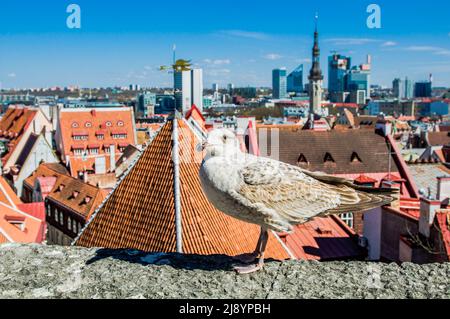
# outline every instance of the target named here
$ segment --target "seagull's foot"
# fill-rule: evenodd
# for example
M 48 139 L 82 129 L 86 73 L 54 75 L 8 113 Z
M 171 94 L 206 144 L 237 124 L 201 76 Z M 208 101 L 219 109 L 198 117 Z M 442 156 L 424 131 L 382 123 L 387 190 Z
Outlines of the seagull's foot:
M 257 259 L 259 255 L 259 254 L 255 252 L 256 253 L 244 254 L 233 257 L 233 259 L 245 264 L 247 264 L 254 263 Z
M 263 269 L 264 264 L 259 262 L 257 263 L 245 266 L 235 266 L 234 269 L 237 273 L 242 275 L 247 274 L 249 274 L 257 272 Z

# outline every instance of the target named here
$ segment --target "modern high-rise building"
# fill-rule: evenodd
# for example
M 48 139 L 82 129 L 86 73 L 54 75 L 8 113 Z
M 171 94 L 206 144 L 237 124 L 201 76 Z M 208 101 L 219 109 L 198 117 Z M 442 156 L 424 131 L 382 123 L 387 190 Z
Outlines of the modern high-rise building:
M 212 89 L 214 92 L 218 92 L 219 90 L 219 84 L 217 83 L 213 83 L 212 85 Z
M 287 72 L 285 68 L 282 68 L 278 69 L 274 69 L 272 73 L 272 78 L 273 98 L 276 99 L 283 99 L 287 97 Z
M 146 116 L 148 111 L 149 107 L 153 107 L 153 109 L 156 105 L 156 94 L 154 93 L 146 92 L 139 95 L 138 96 L 137 110 L 135 110 L 136 114 L 138 114 Z
M 192 107 L 194 103 L 201 112 L 203 109 L 203 74 L 202 69 L 194 69 L 192 70 L 182 71 L 178 71 L 174 72 L 174 83 L 176 103 L 176 108 L 184 114 L 188 112 Z
M 230 83 L 227 85 L 228 94 L 231 96 L 234 94 L 234 84 Z
M 405 78 L 404 87 L 404 97 L 407 99 L 412 99 L 414 96 L 414 83 L 413 81 L 408 79 L 408 77 Z
M 395 78 L 393 82 L 393 91 L 394 97 L 400 100 L 401 99 L 405 97 L 405 88 L 404 84 L 402 80 L 398 78 Z
M 430 75 L 430 77 L 429 81 L 423 81 L 415 83 L 414 90 L 414 96 L 417 98 L 427 98 L 432 97 L 432 75 Z
M 328 72 L 328 89 L 330 94 L 335 93 L 339 93 L 343 92 L 347 90 L 347 75 L 351 67 L 351 58 L 337 54 L 333 54 L 335 55 L 330 56 L 328 60 L 329 65 Z
M 304 68 L 302 63 L 302 65 L 298 66 L 295 70 L 290 73 L 287 78 L 287 91 L 289 92 L 300 93 L 304 92 L 303 77 L 303 72 Z
M 353 92 L 351 91 L 366 90 L 366 97 L 370 99 L 370 83 L 371 73 L 370 64 L 364 64 L 352 67 L 348 75 L 348 80 L 347 78 L 348 86 L 348 91 Z

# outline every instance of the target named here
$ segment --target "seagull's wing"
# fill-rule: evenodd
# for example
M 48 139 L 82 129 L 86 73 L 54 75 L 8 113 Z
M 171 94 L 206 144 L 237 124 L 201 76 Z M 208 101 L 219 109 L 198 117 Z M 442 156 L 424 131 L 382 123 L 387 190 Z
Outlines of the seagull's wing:
M 232 195 L 244 205 L 254 208 L 254 221 L 260 224 L 262 222 L 278 231 L 291 231 L 291 225 L 304 223 L 315 217 L 341 213 L 361 211 L 384 205 L 392 201 L 392 197 L 381 194 L 369 194 L 356 189 L 350 181 L 319 173 L 311 173 L 294 166 L 264 158 L 258 158 L 258 160 L 244 166 L 239 172 L 242 179 L 239 189 Z

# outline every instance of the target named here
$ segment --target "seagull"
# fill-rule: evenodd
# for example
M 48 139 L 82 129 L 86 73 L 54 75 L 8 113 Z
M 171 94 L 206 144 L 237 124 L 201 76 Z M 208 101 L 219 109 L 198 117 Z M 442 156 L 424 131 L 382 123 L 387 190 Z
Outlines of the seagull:
M 356 186 L 349 180 L 321 173 L 311 172 L 304 169 L 268 158 L 255 156 L 242 151 L 239 141 L 234 133 L 227 129 L 217 129 L 211 132 L 202 146 L 205 155 L 199 173 L 202 188 L 208 200 L 219 210 L 226 214 L 242 221 L 260 226 L 261 232 L 255 251 L 242 257 L 247 263 L 233 268 L 240 274 L 247 274 L 256 272 L 262 269 L 264 265 L 264 255 L 269 237 L 269 232 L 286 233 L 292 233 L 296 225 L 304 224 L 317 217 L 353 212 L 360 212 L 390 204 L 394 199 L 393 195 L 399 190 Z

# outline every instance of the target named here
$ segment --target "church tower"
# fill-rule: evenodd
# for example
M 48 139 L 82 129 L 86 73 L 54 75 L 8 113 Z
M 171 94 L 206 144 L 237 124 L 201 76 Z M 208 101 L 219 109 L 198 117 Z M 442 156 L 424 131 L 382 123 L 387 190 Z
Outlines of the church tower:
M 312 67 L 308 78 L 309 80 L 309 86 L 310 108 L 310 119 L 313 120 L 313 115 L 321 115 L 321 106 L 323 93 L 322 84 L 324 79 L 320 65 L 320 58 L 319 37 L 317 24 L 318 20 L 317 14 L 315 18 L 316 20 L 315 26 L 314 41 L 313 51 L 312 58 Z

